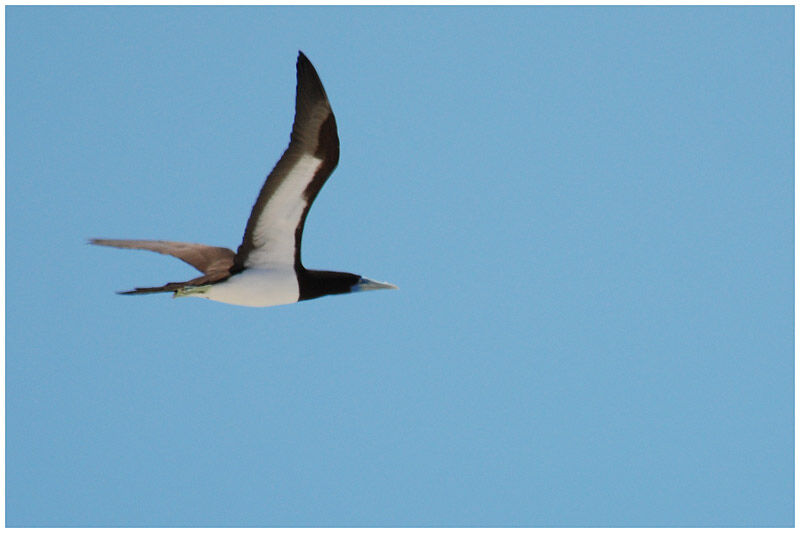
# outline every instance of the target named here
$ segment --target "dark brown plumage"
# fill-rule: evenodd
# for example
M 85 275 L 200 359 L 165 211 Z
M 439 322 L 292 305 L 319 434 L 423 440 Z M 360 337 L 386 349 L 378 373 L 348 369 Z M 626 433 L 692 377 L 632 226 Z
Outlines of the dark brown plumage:
M 185 262 L 204 273 L 204 275 L 185 282 L 172 282 L 159 287 L 136 288 L 129 291 L 121 291 L 120 294 L 134 294 L 164 292 L 171 292 L 188 285 L 202 285 L 223 280 L 231 275 L 230 270 L 234 262 L 234 252 L 227 248 L 210 246 L 201 244 L 154 240 L 132 240 L 90 239 L 91 244 L 130 249 L 142 249 L 173 256 Z

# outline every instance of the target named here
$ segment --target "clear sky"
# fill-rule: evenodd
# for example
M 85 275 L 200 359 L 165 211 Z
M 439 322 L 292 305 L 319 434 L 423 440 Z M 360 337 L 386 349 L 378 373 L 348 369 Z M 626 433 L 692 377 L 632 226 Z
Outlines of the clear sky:
M 6 453 L 6 519 L 14 526 L 791 526 L 794 512 L 793 339 L 793 8 L 89 8 L 7 7 L 6 12 L 6 222 L 7 226 Z M 309 213 L 303 260 L 308 267 L 349 271 L 398 284 L 401 290 L 337 296 L 281 307 L 253 309 L 167 295 L 117 296 L 114 291 L 194 277 L 190 266 L 157 254 L 88 246 L 88 237 L 170 239 L 237 247 L 261 182 L 287 145 L 293 113 L 297 49 L 316 65 L 336 113 L 341 143 L 341 162 Z

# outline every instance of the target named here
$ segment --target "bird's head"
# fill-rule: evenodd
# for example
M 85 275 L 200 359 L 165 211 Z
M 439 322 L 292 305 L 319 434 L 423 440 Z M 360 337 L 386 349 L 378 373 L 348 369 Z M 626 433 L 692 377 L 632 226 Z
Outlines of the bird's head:
M 357 274 L 341 272 L 306 270 L 298 276 L 300 288 L 300 300 L 311 299 L 327 295 L 383 289 L 397 289 L 398 287 L 390 283 L 377 281 L 363 277 Z

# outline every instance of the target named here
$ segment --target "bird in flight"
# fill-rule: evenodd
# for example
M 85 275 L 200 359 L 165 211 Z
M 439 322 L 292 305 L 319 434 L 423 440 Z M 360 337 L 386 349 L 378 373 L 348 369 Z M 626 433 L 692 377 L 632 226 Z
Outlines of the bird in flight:
M 151 240 L 90 239 L 91 244 L 132 249 L 141 249 L 174 256 L 201 271 L 203 275 L 185 282 L 171 282 L 159 287 L 137 288 L 120 294 L 140 294 L 172 292 L 175 297 L 192 296 L 235 305 L 262 307 L 286 304 L 331 295 L 377 289 L 397 289 L 393 284 L 373 280 L 351 273 L 305 269 L 301 260 L 301 240 L 307 214 L 318 193 L 336 166 L 339 158 L 339 143 L 336 122 L 325 91 L 316 71 L 305 55 L 299 51 L 297 63 L 297 81 L 295 115 L 289 146 L 266 179 L 249 217 L 242 242 L 236 253 L 227 248 L 191 243 Z

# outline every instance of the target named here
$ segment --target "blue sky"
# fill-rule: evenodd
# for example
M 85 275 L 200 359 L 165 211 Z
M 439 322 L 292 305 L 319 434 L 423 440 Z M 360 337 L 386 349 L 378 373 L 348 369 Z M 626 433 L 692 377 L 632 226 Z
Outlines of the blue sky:
M 793 8 L 257 8 L 89 8 L 7 7 L 6 12 L 6 521 L 13 526 L 791 526 L 794 512 L 793 339 Z M 292 119 L 297 49 L 315 63 L 336 113 L 341 143 L 341 162 L 310 212 L 304 239 L 304 262 L 308 267 L 349 271 L 398 284 L 401 290 L 331 297 L 289 306 L 253 309 L 162 295 L 123 298 L 113 291 L 194 277 L 190 266 L 156 254 L 89 247 L 88 237 L 171 239 L 236 247 L 262 181 L 286 146 Z

